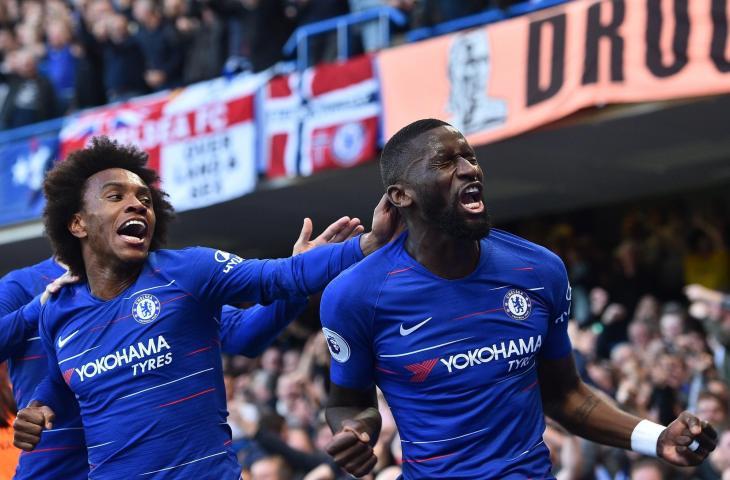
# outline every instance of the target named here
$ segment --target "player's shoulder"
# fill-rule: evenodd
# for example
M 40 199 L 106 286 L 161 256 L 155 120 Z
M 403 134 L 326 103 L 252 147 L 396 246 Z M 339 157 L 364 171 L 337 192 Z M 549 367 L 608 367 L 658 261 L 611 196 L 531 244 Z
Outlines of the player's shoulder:
M 331 299 L 336 296 L 359 302 L 366 300 L 377 294 L 383 282 L 387 279 L 388 273 L 392 271 L 398 263 L 398 257 L 397 253 L 402 247 L 402 239 L 397 239 L 372 253 L 360 261 L 350 266 L 329 283 L 324 292 L 323 299 Z
M 0 281 L 5 282 L 17 282 L 22 283 L 44 278 L 50 281 L 63 274 L 65 270 L 52 258 L 48 258 L 38 263 L 11 271 L 1 278 Z
M 399 238 L 372 253 L 360 261 L 352 265 L 335 278 L 330 284 L 341 285 L 348 285 L 355 284 L 361 287 L 374 282 L 382 281 L 398 262 L 398 257 L 397 253 L 402 249 L 402 238 Z
M 78 283 L 67 285 L 60 289 L 56 294 L 52 295 L 41 308 L 40 323 L 44 330 L 50 332 L 54 332 L 74 316 L 78 308 L 85 306 L 92 305 L 94 301 L 88 291 L 87 282 L 83 281 Z
M 490 234 L 483 240 L 492 244 L 494 249 L 502 254 L 511 255 L 515 255 L 533 266 L 537 265 L 547 267 L 551 269 L 563 269 L 563 263 L 559 256 L 547 248 L 517 235 L 498 229 L 491 229 Z
M 236 256 L 226 252 L 207 247 L 197 246 L 191 246 L 179 249 L 161 249 L 150 252 L 148 259 L 148 264 L 154 269 L 162 269 L 167 270 L 181 268 L 186 270 L 191 268 L 195 263 L 208 261 L 212 262 L 225 263 Z
M 150 252 L 148 259 L 149 262 L 153 264 L 163 262 L 175 261 L 176 260 L 182 258 L 199 255 L 203 253 L 203 251 L 208 250 L 205 247 L 193 246 L 177 249 L 160 249 Z

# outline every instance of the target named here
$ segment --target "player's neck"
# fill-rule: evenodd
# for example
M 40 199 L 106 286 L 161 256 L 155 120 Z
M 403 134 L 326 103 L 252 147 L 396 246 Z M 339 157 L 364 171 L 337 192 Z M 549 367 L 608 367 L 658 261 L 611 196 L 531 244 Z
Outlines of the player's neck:
M 108 261 L 101 261 L 102 259 L 95 257 L 88 259 L 84 258 L 85 264 L 85 270 L 90 291 L 96 297 L 103 300 L 109 300 L 114 298 L 123 292 L 136 281 L 143 267 L 144 263 L 136 264 L 122 264 L 118 262 Z
M 443 232 L 427 229 L 422 230 L 418 229 L 410 230 L 405 246 L 408 253 L 423 266 L 434 274 L 447 279 L 455 279 L 462 278 L 472 273 L 478 265 L 480 257 L 480 246 L 479 241 L 456 238 Z

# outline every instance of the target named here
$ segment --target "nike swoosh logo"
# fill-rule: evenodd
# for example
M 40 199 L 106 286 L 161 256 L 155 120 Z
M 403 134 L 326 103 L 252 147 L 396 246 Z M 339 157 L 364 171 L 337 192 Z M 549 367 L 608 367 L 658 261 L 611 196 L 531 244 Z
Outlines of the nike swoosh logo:
M 69 335 L 65 338 L 59 337 L 57 344 L 58 344 L 59 349 L 64 347 L 67 342 L 76 335 L 79 331 L 80 330 L 76 330 Z
M 404 328 L 403 324 L 400 325 L 400 332 L 401 336 L 406 336 L 412 333 L 421 327 L 433 318 L 431 316 L 423 321 L 409 328 Z

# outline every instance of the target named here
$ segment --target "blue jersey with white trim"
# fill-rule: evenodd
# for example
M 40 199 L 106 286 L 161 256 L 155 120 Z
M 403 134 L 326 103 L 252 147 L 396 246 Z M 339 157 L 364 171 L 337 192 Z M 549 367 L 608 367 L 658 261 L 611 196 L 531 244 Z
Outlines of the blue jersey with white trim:
M 365 390 L 376 384 L 383 392 L 393 414 L 401 437 L 404 480 L 430 479 L 461 480 L 552 478 L 549 454 L 541 438 L 545 427 L 536 367 L 541 358 L 562 358 L 572 353 L 567 331 L 571 292 L 562 260 L 542 247 L 496 229 L 480 242 L 480 259 L 476 270 L 464 278 L 449 281 L 432 274 L 408 254 L 403 246 L 408 233 L 345 272 L 328 286 L 322 298 L 321 313 L 323 327 L 332 358 L 331 381 L 342 387 Z
M 0 282 L 0 361 L 7 360 L 10 378 L 16 403 L 20 409 L 28 404 L 36 387 L 47 374 L 48 370 L 46 353 L 41 344 L 37 326 L 38 306 L 33 305 L 35 297 L 43 292 L 46 286 L 64 273 L 65 269 L 51 258 L 37 264 L 8 273 Z M 87 478 L 88 466 L 83 431 L 77 411 L 72 408 L 58 415 L 53 429 L 45 433 L 33 452 L 22 452 L 15 474 L 15 480 L 60 478 L 74 480 Z
M 72 392 L 78 403 L 86 436 L 90 468 L 89 479 L 166 478 L 237 479 L 241 471 L 231 447 L 231 431 L 226 423 L 225 396 L 220 360 L 221 346 L 219 320 L 223 304 L 242 301 L 268 303 L 276 299 L 298 299 L 319 290 L 343 269 L 362 258 L 357 238 L 342 244 L 321 247 L 292 258 L 277 260 L 243 260 L 235 255 L 204 248 L 193 248 L 179 251 L 163 250 L 151 253 L 135 283 L 113 300 L 103 301 L 93 296 L 86 282 L 66 287 L 43 307 L 39 326 L 41 339 L 48 352 L 50 376 L 47 388 L 37 390 L 35 398 L 54 408 L 65 408 L 68 393 Z

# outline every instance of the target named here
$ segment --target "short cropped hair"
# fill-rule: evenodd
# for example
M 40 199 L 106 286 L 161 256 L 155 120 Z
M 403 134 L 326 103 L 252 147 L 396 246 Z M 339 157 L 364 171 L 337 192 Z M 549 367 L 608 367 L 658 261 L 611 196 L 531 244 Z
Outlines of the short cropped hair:
M 82 210 L 84 194 L 87 180 L 95 174 L 104 170 L 115 168 L 127 170 L 137 175 L 149 187 L 156 219 L 156 224 L 151 243 L 151 250 L 155 250 L 164 245 L 169 225 L 174 216 L 174 210 L 171 204 L 166 200 L 167 194 L 158 187 L 159 178 L 156 172 L 147 166 L 148 154 L 132 145 L 121 145 L 105 136 L 92 138 L 90 145 L 83 149 L 72 152 L 65 161 L 60 162 L 47 174 L 44 184 L 46 204 L 43 216 L 46 233 L 59 260 L 67 265 L 72 273 L 81 277 L 85 276 L 85 271 L 80 242 L 69 230 L 68 226 L 74 215 Z
M 730 409 L 725 401 L 722 396 L 710 391 L 704 390 L 698 394 L 697 401 L 709 400 L 713 400 L 719 405 L 722 410 L 726 415 L 730 413 Z
M 423 133 L 439 127 L 451 125 L 444 121 L 437 119 L 429 118 L 415 121 L 399 130 L 396 134 L 394 134 L 384 147 L 380 157 L 380 165 L 381 177 L 385 188 L 398 182 L 401 178 L 406 167 L 413 157 L 414 151 L 411 147 L 411 141 L 418 137 Z

